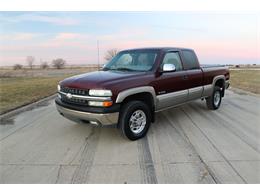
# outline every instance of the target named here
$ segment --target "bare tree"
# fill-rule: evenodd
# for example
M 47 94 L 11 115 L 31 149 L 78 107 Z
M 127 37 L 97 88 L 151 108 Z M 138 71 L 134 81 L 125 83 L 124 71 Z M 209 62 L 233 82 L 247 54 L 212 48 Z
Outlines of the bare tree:
M 49 66 L 47 62 L 42 62 L 40 66 L 42 69 L 46 69 L 50 67 Z
M 22 69 L 23 66 L 20 64 L 15 64 L 13 67 L 14 70 L 18 70 Z
M 33 64 L 35 60 L 36 59 L 32 56 L 27 56 L 26 60 L 28 65 L 31 69 L 33 68 Z
M 58 69 L 60 69 L 64 67 L 66 63 L 66 61 L 64 59 L 60 58 L 56 59 L 55 59 L 51 62 L 53 63 L 53 67 L 54 67 Z
M 109 61 L 110 60 L 115 56 L 117 56 L 115 55 L 119 52 L 118 51 L 116 48 L 111 49 L 107 50 L 107 51 L 104 58 L 105 58 L 105 60 Z

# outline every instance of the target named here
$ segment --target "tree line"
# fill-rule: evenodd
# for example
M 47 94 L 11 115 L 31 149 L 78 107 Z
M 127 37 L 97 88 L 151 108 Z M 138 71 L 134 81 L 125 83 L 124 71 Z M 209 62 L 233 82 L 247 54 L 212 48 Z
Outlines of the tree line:
M 66 66 L 66 62 L 65 60 L 61 58 L 58 58 L 53 60 L 52 61 L 50 65 L 48 62 L 44 61 L 40 63 L 40 68 L 42 69 L 46 69 L 50 68 L 51 65 L 53 68 L 60 69 L 64 68 L 65 64 Z M 114 48 L 112 49 L 107 50 L 106 54 L 105 54 L 104 58 L 106 61 L 110 61 L 118 52 L 118 50 Z M 35 61 L 35 57 L 33 56 L 27 56 L 26 59 L 26 63 L 29 67 L 30 69 L 34 69 L 33 68 Z M 14 70 L 18 70 L 23 68 L 23 65 L 21 64 L 14 64 L 13 68 Z
M 53 68 L 60 69 L 64 68 L 65 64 L 66 66 L 66 62 L 65 60 L 61 58 L 59 58 L 52 60 L 53 61 L 49 64 L 48 62 L 44 61 L 40 63 L 40 68 L 42 69 L 46 69 L 51 67 L 52 66 Z M 26 59 L 26 63 L 30 69 L 34 69 L 33 68 L 35 61 L 35 57 L 31 56 L 27 56 Z M 18 70 L 23 68 L 23 65 L 21 64 L 14 64 L 13 68 L 14 70 Z

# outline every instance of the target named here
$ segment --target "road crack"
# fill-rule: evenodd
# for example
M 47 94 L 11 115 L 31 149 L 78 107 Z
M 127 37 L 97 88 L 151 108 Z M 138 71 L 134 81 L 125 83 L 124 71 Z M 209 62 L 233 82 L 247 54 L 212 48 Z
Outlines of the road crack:
M 219 150 L 216 146 L 203 131 L 186 112 L 182 109 L 181 109 L 185 115 L 189 118 L 195 127 L 198 128 L 198 129 L 204 136 L 208 141 L 214 148 L 222 157 L 226 162 L 240 178 L 244 183 L 248 183 L 246 181 L 238 172 L 232 165 L 228 160 Z M 208 172 L 214 175 L 211 176 L 214 176 L 216 180 L 217 178 L 215 177 L 213 171 Z M 205 164 L 208 168 L 210 170 L 207 164 L 204 162 Z M 199 156 L 201 160 L 203 159 Z M 193 144 L 192 146 L 194 147 Z
M 100 130 L 99 128 L 97 129 L 93 127 L 91 130 L 91 132 L 88 137 L 86 137 L 85 141 L 85 145 L 82 153 L 81 154 L 80 164 L 76 169 L 74 173 L 72 178 L 71 183 L 87 183 L 89 171 L 93 165 L 94 157 L 95 157 L 95 153 L 97 146 L 100 134 Z
M 56 185 L 58 182 L 60 177 L 62 166 L 63 165 L 59 165 L 59 167 L 57 177 L 55 183 Z
M 152 157 L 150 150 L 149 144 L 147 136 L 145 136 L 145 137 L 137 141 L 139 162 L 140 167 L 143 180 L 144 183 L 153 184 L 154 184 L 158 183 L 156 175 L 156 173 Z
M 202 158 L 198 152 L 196 151 L 195 147 L 192 143 L 187 135 L 183 129 L 181 134 L 178 129 L 178 128 L 173 125 L 168 118 L 169 117 L 165 117 L 166 119 L 172 127 L 173 128 L 177 131 L 176 132 L 180 134 L 180 136 L 184 137 L 184 138 L 188 144 L 192 147 L 192 149 L 199 159 L 200 161 L 203 165 L 206 170 L 207 174 L 208 173 L 215 183 L 220 183 L 220 182 L 217 178 L 213 172 Z M 205 171 L 200 179 L 201 180 L 203 180 L 206 176 Z M 182 108 L 181 110 L 186 114 Z

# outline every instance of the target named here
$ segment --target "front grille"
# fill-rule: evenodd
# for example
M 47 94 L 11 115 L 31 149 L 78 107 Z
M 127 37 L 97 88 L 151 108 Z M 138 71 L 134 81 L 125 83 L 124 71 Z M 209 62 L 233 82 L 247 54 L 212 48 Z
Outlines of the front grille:
M 60 91 L 67 94 L 69 93 L 75 95 L 87 96 L 88 94 L 88 90 L 78 89 L 65 87 L 61 86 L 61 90 Z M 64 94 L 60 94 L 61 96 L 61 100 L 64 102 L 72 104 L 82 105 L 86 106 L 88 105 L 88 101 L 83 99 L 70 98 L 70 99 L 65 95 Z
M 63 102 L 70 103 L 74 104 L 87 106 L 88 105 L 88 101 L 87 100 L 79 99 L 73 99 L 75 98 L 68 99 L 65 95 L 61 95 L 61 99 Z
M 61 87 L 61 92 L 75 94 L 76 95 L 80 95 L 85 96 L 83 95 L 88 95 L 88 90 L 82 89 L 70 88 L 62 86 Z

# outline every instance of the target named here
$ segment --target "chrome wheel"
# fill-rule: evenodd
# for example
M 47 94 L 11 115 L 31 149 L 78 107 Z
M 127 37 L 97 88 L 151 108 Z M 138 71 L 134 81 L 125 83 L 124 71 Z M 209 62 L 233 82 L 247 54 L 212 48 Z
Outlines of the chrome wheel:
M 145 127 L 146 123 L 146 114 L 141 110 L 136 110 L 131 116 L 129 121 L 129 125 L 130 129 L 133 133 L 137 134 L 143 131 Z
M 220 91 L 215 91 L 214 96 L 214 105 L 217 107 L 219 104 L 221 97 Z

